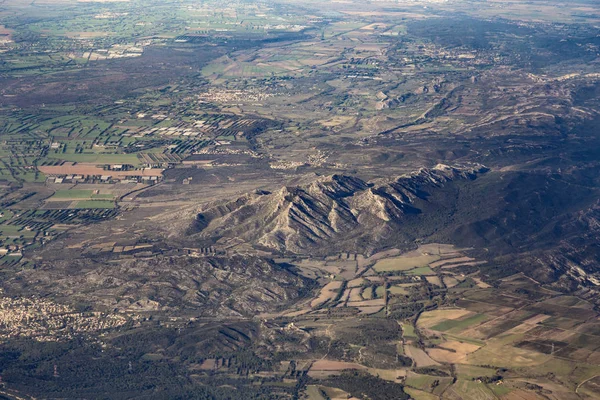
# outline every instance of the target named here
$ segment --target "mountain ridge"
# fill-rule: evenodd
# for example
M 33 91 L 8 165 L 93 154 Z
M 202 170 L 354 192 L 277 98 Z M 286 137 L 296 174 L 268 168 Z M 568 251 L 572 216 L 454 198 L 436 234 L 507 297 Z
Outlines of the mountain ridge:
M 367 182 L 357 177 L 342 175 L 325 176 L 305 185 L 285 186 L 274 192 L 257 192 L 246 194 L 224 204 L 208 204 L 196 216 L 188 233 L 191 237 L 201 240 L 216 240 L 223 237 L 234 237 L 264 248 L 282 252 L 301 253 L 318 247 L 323 241 L 327 242 L 338 239 L 342 236 L 353 237 L 371 233 L 380 234 L 389 225 L 399 224 L 406 215 L 422 213 L 421 206 L 426 203 L 429 196 L 428 190 L 434 190 L 457 180 L 473 180 L 490 169 L 482 165 L 454 166 L 439 164 L 432 168 L 422 168 L 414 172 L 391 179 L 383 179 Z

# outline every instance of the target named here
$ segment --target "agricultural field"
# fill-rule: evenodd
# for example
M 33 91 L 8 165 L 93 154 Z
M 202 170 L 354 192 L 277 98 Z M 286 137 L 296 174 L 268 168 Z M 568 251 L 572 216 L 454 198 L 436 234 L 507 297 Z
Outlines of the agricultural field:
M 498 369 L 509 370 L 524 374 L 533 367 L 537 370 L 543 370 L 572 380 L 567 386 L 557 390 L 567 392 L 569 385 L 576 385 L 575 381 L 579 379 L 571 375 L 572 367 L 566 367 L 574 362 L 581 362 L 581 370 L 587 378 L 592 377 L 598 367 L 592 355 L 596 346 L 588 344 L 596 341 L 567 331 L 546 327 L 546 321 L 551 321 L 551 316 L 533 312 L 548 302 L 565 305 L 564 315 L 578 316 L 577 309 L 586 309 L 588 303 L 581 299 L 547 293 L 553 296 L 530 304 L 517 304 L 517 308 L 498 304 L 495 297 L 502 294 L 489 289 L 485 291 L 478 289 L 452 289 L 459 292 L 466 307 L 442 308 L 422 313 L 416 323 L 417 330 L 424 341 L 428 355 L 433 359 L 441 363 L 455 366 L 459 379 L 449 390 L 450 396 L 481 398 L 493 398 L 522 390 L 520 383 L 523 378 L 499 378 Z M 585 325 L 588 317 L 598 318 L 597 314 L 582 315 L 579 324 Z M 505 281 L 526 284 L 517 275 Z M 481 314 L 483 301 L 489 314 Z M 476 297 L 479 304 L 467 301 Z
M 375 264 L 374 269 L 378 272 L 400 271 L 404 271 L 415 270 L 418 268 L 423 268 L 439 259 L 439 256 L 431 255 L 420 255 L 413 257 L 401 257 L 390 259 L 381 260 Z
M 315 328 L 309 322 L 311 317 L 323 316 L 326 308 L 328 318 L 349 318 L 353 315 L 360 316 L 367 312 L 373 322 L 386 316 L 398 316 L 402 334 L 394 348 L 396 356 L 408 360 L 403 368 L 366 370 L 386 379 L 403 381 L 408 393 L 417 398 L 471 398 L 494 399 L 500 396 L 535 396 L 536 390 L 527 389 L 522 383 L 528 379 L 530 368 L 564 377 L 564 385 L 552 388 L 555 393 L 566 393 L 583 382 L 582 389 L 592 385 L 594 376 L 600 369 L 595 353 L 597 344 L 592 335 L 596 330 L 596 322 L 585 322 L 598 316 L 584 299 L 543 290 L 536 301 L 521 301 L 511 297 L 517 288 L 530 286 L 531 282 L 519 276 L 510 276 L 500 283 L 500 289 L 478 285 L 476 275 L 467 276 L 458 269 L 440 269 L 439 258 L 477 263 L 476 257 L 467 257 L 464 249 L 446 248 L 435 257 L 422 254 L 432 252 L 432 246 L 425 246 L 404 255 L 393 251 L 371 257 L 370 262 L 360 261 L 368 270 L 359 277 L 347 275 L 347 268 L 353 271 L 358 266 L 346 261 L 333 269 L 331 262 L 303 261 L 297 265 L 319 275 L 341 277 L 325 285 L 311 304 L 312 308 L 299 309 L 286 315 L 293 318 L 298 327 Z M 361 370 L 365 364 L 356 365 L 332 366 L 325 375 L 346 369 Z M 440 296 L 447 305 L 428 310 L 431 295 Z M 416 321 L 401 316 L 414 314 L 414 303 L 423 307 Z M 312 373 L 314 377 L 323 377 L 324 371 L 318 364 Z M 330 335 L 331 326 L 324 323 L 319 325 L 324 335 Z M 451 288 L 444 285 L 449 277 L 460 284 Z M 552 304 L 552 315 L 542 313 L 547 304 Z M 439 281 L 431 284 L 430 273 L 435 273 Z M 580 362 L 580 372 L 574 374 L 573 365 Z M 537 375 L 535 384 L 545 386 Z M 558 324 L 569 330 L 557 329 Z M 574 326 L 579 333 L 573 333 Z
M 363 399 L 547 399 L 586 400 L 600 397 L 600 330 L 598 272 L 600 73 L 598 69 L 600 12 L 594 1 L 441 1 L 275 0 L 271 1 L 107 0 L 3 0 L 0 7 L 0 399 L 66 398 Z

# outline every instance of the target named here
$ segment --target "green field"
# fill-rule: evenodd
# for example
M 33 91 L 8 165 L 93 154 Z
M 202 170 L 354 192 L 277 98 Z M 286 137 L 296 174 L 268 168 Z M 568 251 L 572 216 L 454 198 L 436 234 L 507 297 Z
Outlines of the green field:
M 67 199 L 79 200 L 77 199 L 86 200 L 113 200 L 115 196 L 111 194 L 107 193 L 103 193 L 95 194 L 93 190 L 83 189 L 65 189 L 59 190 L 52 196 L 52 199 L 61 199 L 69 200 Z
M 445 332 L 451 330 L 456 331 L 454 332 L 460 331 L 478 323 L 482 322 L 488 318 L 488 316 L 484 314 L 477 314 L 461 320 L 447 320 L 435 325 L 431 329 L 436 331 Z
M 48 158 L 74 162 L 104 164 L 129 164 L 136 165 L 141 164 L 136 154 L 48 154 Z
M 481 377 L 490 377 L 496 375 L 496 370 L 492 368 L 489 368 L 472 365 L 462 364 L 456 364 L 456 372 L 459 378 L 467 379 L 471 379 Z
M 401 325 L 403 333 L 403 337 L 406 338 L 417 338 L 414 327 L 412 324 L 408 323 L 401 323 Z
M 419 390 L 436 393 L 443 391 L 445 387 L 449 385 L 452 381 L 452 378 L 448 377 L 443 377 L 426 375 L 411 373 L 407 377 L 405 385 Z M 438 381 L 438 385 L 433 384 L 436 381 Z
M 512 391 L 513 389 L 510 388 L 504 385 L 500 385 L 492 384 L 488 386 L 495 395 L 499 398 L 506 395 Z
M 18 237 L 22 236 L 25 238 L 32 238 L 36 236 L 36 232 L 31 230 L 26 230 L 23 226 L 13 225 L 0 225 L 0 235 L 10 237 Z
M 392 286 L 388 289 L 391 294 L 400 295 L 408 295 L 409 293 L 406 287 L 396 286 Z
M 0 222 L 1 223 L 2 223 L 10 219 L 14 216 L 14 212 L 10 210 L 6 209 L 1 211 Z
M 59 199 L 88 199 L 92 198 L 93 192 L 92 190 L 74 189 L 69 189 L 67 190 L 59 190 L 51 197 Z

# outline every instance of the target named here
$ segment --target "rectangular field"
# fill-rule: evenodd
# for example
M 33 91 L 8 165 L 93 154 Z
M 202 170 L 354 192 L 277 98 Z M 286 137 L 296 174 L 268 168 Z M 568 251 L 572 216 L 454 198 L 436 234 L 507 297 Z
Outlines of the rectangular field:
M 420 255 L 422 256 L 411 257 L 407 257 L 403 256 L 381 260 L 375 264 L 374 269 L 378 272 L 403 271 L 407 271 L 415 268 L 427 266 L 430 263 L 439 260 L 439 256 L 435 255 Z
M 463 319 L 451 320 L 447 320 L 433 326 L 430 328 L 433 330 L 444 332 L 452 330 L 456 332 L 467 328 L 473 325 L 477 324 L 486 320 L 488 316 L 484 314 L 477 314 Z

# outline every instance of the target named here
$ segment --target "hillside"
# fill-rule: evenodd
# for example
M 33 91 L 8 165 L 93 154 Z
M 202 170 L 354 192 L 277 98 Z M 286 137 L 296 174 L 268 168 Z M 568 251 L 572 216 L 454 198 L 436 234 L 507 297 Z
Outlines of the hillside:
M 231 238 L 241 239 L 254 245 L 280 252 L 299 253 L 321 249 L 340 241 L 356 243 L 358 250 L 375 246 L 386 239 L 385 235 L 391 230 L 396 231 L 408 216 L 421 214 L 426 209 L 444 205 L 429 203 L 430 193 L 459 181 L 471 181 L 488 170 L 483 166 L 452 167 L 440 164 L 430 169 L 425 168 L 396 178 L 367 182 L 355 177 L 335 175 L 320 178 L 307 185 L 282 188 L 275 192 L 257 192 L 248 194 L 224 204 L 214 203 L 203 208 L 187 233 L 198 240 L 211 240 L 216 241 Z

